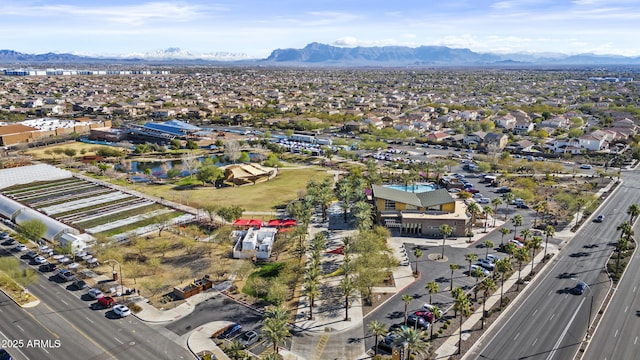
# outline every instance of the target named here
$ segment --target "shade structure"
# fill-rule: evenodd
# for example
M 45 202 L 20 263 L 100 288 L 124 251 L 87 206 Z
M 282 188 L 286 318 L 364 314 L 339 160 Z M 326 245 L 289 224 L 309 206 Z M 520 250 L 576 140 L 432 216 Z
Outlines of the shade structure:
M 282 225 L 282 220 L 278 219 L 272 219 L 274 220 L 269 220 L 267 225 L 271 227 L 278 227 Z
M 263 221 L 258 219 L 253 219 L 249 220 L 249 226 L 257 227 L 261 227 L 263 225 Z
M 236 219 L 234 223 L 234 226 L 249 226 L 250 219 L 244 219 L 238 218 L 240 219 Z
M 296 220 L 292 219 L 287 219 L 282 222 L 282 226 L 288 227 L 289 226 L 295 226 L 297 224 Z

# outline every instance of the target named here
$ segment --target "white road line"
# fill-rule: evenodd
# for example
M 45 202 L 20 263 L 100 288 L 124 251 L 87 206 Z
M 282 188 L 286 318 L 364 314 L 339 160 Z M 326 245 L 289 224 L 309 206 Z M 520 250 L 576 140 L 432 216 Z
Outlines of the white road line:
M 633 292 L 636 292 L 637 287 L 634 287 L 633 290 Z
M 617 336 L 619 332 L 619 329 L 616 329 L 614 336 L 614 337 L 618 337 Z
M 537 309 L 533 312 L 532 316 L 535 316 L 538 311 Z
M 26 360 L 27 360 L 31 359 L 25 355 L 21 350 L 19 347 L 16 347 L 11 351 L 15 350 L 19 352 Z M 11 340 L 1 331 L 0 331 L 0 335 L 5 339 L 7 340 Z
M 638 339 L 637 335 L 634 341 L 634 345 L 636 345 L 638 340 Z
M 94 323 L 94 321 L 93 321 L 89 318 L 85 316 L 85 317 L 87 320 L 88 321 L 91 323 Z
M 63 300 L 61 299 L 59 299 L 60 301 L 61 302 L 68 306 L 69 306 L 69 304 Z
M 582 299 L 570 320 L 567 324 L 561 335 L 553 347 L 553 351 L 551 351 L 546 359 L 546 360 L 550 360 L 555 354 L 560 344 L 564 338 L 577 315 L 581 307 L 585 300 L 585 298 L 582 298 Z
M 519 336 L 521 334 L 518 332 L 514 338 L 515 341 Z
M 536 344 L 538 339 L 536 338 L 533 342 L 531 346 L 533 346 L 531 347 L 535 346 L 535 344 Z
M 123 342 L 117 338 L 115 336 L 114 338 L 115 340 L 121 344 L 124 344 L 124 342 Z
M 627 306 L 626 305 L 624 312 L 626 313 L 628 311 L 629 307 Z
M 15 326 L 21 330 L 22 332 L 26 332 L 25 331 L 20 325 L 16 324 Z
M 553 313 L 549 319 L 550 322 L 555 316 L 555 313 L 554 315 Z
M 46 350 L 46 348 L 42 347 L 41 349 L 47 353 L 48 354 L 50 353 L 48 352 L 50 351 Z

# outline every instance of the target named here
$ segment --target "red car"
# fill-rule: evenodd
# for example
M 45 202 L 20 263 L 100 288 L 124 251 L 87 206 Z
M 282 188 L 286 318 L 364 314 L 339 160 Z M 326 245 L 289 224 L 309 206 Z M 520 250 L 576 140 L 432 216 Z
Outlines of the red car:
M 98 305 L 103 306 L 101 307 L 109 308 L 115 305 L 115 301 L 112 297 L 108 296 L 103 296 L 97 300 Z
M 433 315 L 431 312 L 427 311 L 417 311 L 416 310 L 415 315 L 421 317 L 430 323 L 433 323 Z
M 475 188 L 469 188 L 467 189 L 466 190 L 466 191 L 473 194 L 478 193 L 481 191 Z

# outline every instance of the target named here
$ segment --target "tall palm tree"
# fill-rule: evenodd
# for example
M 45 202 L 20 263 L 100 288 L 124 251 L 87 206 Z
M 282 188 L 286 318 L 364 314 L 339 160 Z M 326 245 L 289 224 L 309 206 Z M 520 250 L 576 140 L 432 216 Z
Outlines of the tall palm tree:
M 491 203 L 493 206 L 493 213 L 496 214 L 497 214 L 497 212 L 498 206 L 502 204 L 502 200 L 498 197 L 492 199 Z M 494 217 L 493 220 L 493 227 L 495 227 L 496 217 Z
M 429 304 L 433 304 L 432 300 L 432 296 L 433 294 L 437 294 L 439 291 L 439 286 L 437 282 L 432 280 L 426 284 L 426 289 L 428 290 L 429 296 Z
M 549 238 L 554 236 L 555 234 L 555 228 L 551 225 L 547 225 L 544 232 L 546 237 L 545 244 L 544 254 L 543 258 L 546 258 L 547 250 L 548 246 L 548 242 Z
M 527 244 L 527 246 L 531 249 L 532 253 L 531 258 L 531 273 L 533 273 L 534 269 L 534 260 L 536 255 L 537 249 L 538 251 L 541 247 L 542 239 L 540 236 L 533 236 L 533 237 Z
M 428 352 L 430 346 L 429 342 L 424 340 L 427 336 L 423 330 L 417 330 L 413 328 L 409 327 L 401 327 L 394 332 L 398 336 L 396 340 L 396 344 L 406 344 L 406 354 L 405 359 L 412 359 L 412 353 L 420 354 L 424 354 Z
M 479 290 L 478 285 L 479 279 L 484 277 L 485 273 L 484 269 L 480 267 L 478 267 L 473 269 L 472 274 L 472 275 L 475 279 L 474 292 L 474 301 L 478 300 L 477 299 L 477 293 Z
M 527 242 L 527 238 L 532 235 L 531 230 L 527 228 L 525 229 L 523 229 L 520 233 L 521 237 L 523 237 L 523 241 L 521 242 L 525 243 Z
M 469 263 L 469 267 L 468 276 L 471 276 L 471 267 L 472 263 L 478 260 L 478 256 L 476 254 L 472 253 L 469 253 L 465 255 L 465 260 Z
M 419 259 L 423 256 L 423 252 L 419 247 L 415 247 L 417 248 L 414 248 L 414 252 L 413 252 L 416 259 L 415 262 L 415 269 L 414 274 L 418 275 L 418 264 L 417 266 Z
M 288 311 L 281 306 L 268 308 L 264 316 L 265 318 L 262 329 L 262 335 L 266 342 L 273 344 L 273 353 L 278 353 L 278 348 L 281 343 L 285 343 L 287 338 L 291 336 L 290 328 L 288 323 L 289 317 Z
M 244 345 L 237 340 L 234 340 L 226 347 L 225 352 L 229 357 L 230 359 L 235 360 L 243 360 L 247 358 L 247 354 L 245 350 L 244 349 Z
M 622 237 L 617 241 L 616 246 L 617 255 L 616 266 L 616 272 L 619 272 L 619 269 L 621 257 L 623 252 L 627 250 L 628 246 L 627 240 L 623 237 Z
M 320 294 L 319 285 L 319 278 L 315 278 L 307 277 L 304 283 L 304 287 L 303 292 L 309 299 L 309 320 L 313 320 L 313 310 L 315 299 Z
M 261 360 L 281 360 L 283 359 L 281 355 L 277 353 L 273 352 L 271 352 L 261 357 Z
M 581 197 L 580 197 L 576 199 L 576 204 L 577 208 L 576 213 L 576 226 L 577 226 L 581 217 L 580 213 L 583 207 L 586 203 L 586 199 Z
M 451 235 L 453 231 L 452 227 L 447 224 L 443 224 L 439 226 L 439 232 L 443 237 L 443 242 L 441 259 L 444 259 L 444 254 L 446 239 L 449 235 Z
M 533 227 L 535 228 L 537 224 L 537 219 L 540 213 L 544 211 L 546 209 L 547 205 L 547 201 L 540 201 L 533 206 L 533 208 L 536 212 L 535 214 Z
M 353 208 L 352 212 L 356 220 L 357 226 L 359 230 L 363 230 L 370 229 L 373 224 L 372 215 L 372 208 L 370 204 L 363 200 L 356 202 Z
M 486 312 L 485 307 L 487 298 L 489 294 L 497 289 L 497 287 L 493 278 L 489 277 L 488 277 L 484 279 L 483 280 L 479 287 L 483 294 L 483 312 L 482 317 L 481 328 L 484 329 L 485 318 Z
M 520 248 L 518 248 L 515 252 L 514 257 L 516 260 L 518 264 L 518 281 L 516 282 L 517 286 L 517 290 L 519 290 L 519 285 L 521 278 L 521 272 L 523 263 L 526 263 L 529 259 L 529 257 L 528 250 L 524 247 Z
M 351 276 L 345 275 L 342 279 L 339 284 L 339 289 L 341 293 L 344 298 L 345 313 L 345 317 L 344 321 L 348 321 L 349 319 L 348 313 L 350 305 L 350 301 L 354 296 L 357 290 L 357 287 L 355 283 L 351 278 Z
M 454 271 L 458 269 L 460 267 L 456 264 L 450 264 L 449 266 L 451 270 L 450 287 L 452 290 L 453 288 L 453 279 Z
M 407 325 L 408 313 L 408 306 L 413 299 L 413 297 L 407 294 L 405 294 L 401 297 L 404 303 L 404 323 L 405 327 Z
M 379 354 L 378 353 L 378 346 L 379 338 L 387 333 L 388 330 L 385 323 L 375 320 L 368 322 L 368 327 L 375 337 L 374 354 L 375 355 Z
M 635 220 L 640 214 L 640 205 L 638 204 L 634 204 L 630 205 L 626 213 L 630 215 L 630 220 L 628 221 L 632 224 L 633 224 Z
M 505 203 L 504 201 L 505 207 L 505 213 L 504 220 L 506 221 L 508 216 L 508 212 L 507 210 L 509 205 L 512 200 L 514 200 L 515 196 L 513 193 L 509 192 L 510 193 L 506 193 L 504 197 L 505 199 Z
M 462 288 L 458 287 L 451 289 L 451 294 L 454 301 L 459 298 L 463 296 L 465 296 L 464 290 Z M 454 306 L 453 308 L 454 312 L 454 317 L 456 317 L 457 316 L 458 308 Z
M 478 214 L 480 214 L 481 210 L 479 206 L 475 202 L 471 202 L 468 206 L 467 208 L 467 212 L 471 215 L 471 221 L 469 225 L 468 231 L 471 232 L 476 220 Z
M 504 244 L 503 240 L 505 235 L 508 235 L 511 231 L 511 230 L 505 227 L 501 228 L 500 227 L 501 239 L 501 246 L 505 245 Z
M 514 239 L 518 234 L 517 230 L 518 226 L 522 226 L 523 222 L 523 218 L 521 214 L 516 214 L 511 220 L 514 226 Z
M 351 209 L 354 196 L 353 195 L 353 188 L 350 181 L 346 178 L 342 178 L 336 183 L 335 194 L 340 202 L 340 206 L 343 211 L 343 222 L 346 223 L 348 213 Z
M 623 233 L 621 234 L 624 238 L 625 236 L 628 242 L 634 234 L 634 232 L 632 228 L 632 225 L 627 221 L 626 221 L 622 223 L 615 229 L 619 230 Z
M 488 205 L 485 205 L 482 210 L 483 213 L 485 217 L 484 230 L 484 232 L 487 232 L 488 220 L 490 215 L 493 215 L 494 212 L 492 207 Z
M 459 340 L 458 353 L 461 353 L 462 338 L 462 334 L 463 328 L 462 330 L 463 321 L 464 317 L 468 317 L 471 313 L 470 301 L 464 293 L 462 295 L 455 299 L 454 306 L 455 309 L 460 312 L 460 319 Z
M 505 257 L 496 261 L 495 266 L 495 271 L 501 274 L 501 288 L 500 303 L 501 307 L 503 303 L 503 296 L 505 279 L 507 274 L 513 271 L 513 267 L 511 261 L 509 257 Z
M 486 240 L 484 243 L 484 248 L 485 246 L 486 250 L 485 258 L 488 258 L 488 253 L 490 248 L 491 249 L 496 245 L 490 240 Z
M 430 311 L 432 315 L 432 323 L 430 327 L 430 337 L 432 340 L 433 336 L 433 333 L 434 323 L 442 317 L 442 312 L 438 306 L 436 305 L 432 305 L 432 307 Z

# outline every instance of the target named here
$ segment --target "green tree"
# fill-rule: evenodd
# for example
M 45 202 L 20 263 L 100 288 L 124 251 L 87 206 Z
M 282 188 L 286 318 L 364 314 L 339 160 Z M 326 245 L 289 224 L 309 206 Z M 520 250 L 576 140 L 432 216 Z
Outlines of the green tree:
M 320 295 L 319 284 L 319 278 L 307 277 L 304 283 L 303 293 L 309 298 L 309 320 L 313 320 L 313 309 L 316 297 Z
M 503 227 L 504 228 L 500 228 L 501 238 L 501 246 L 504 246 L 504 242 L 503 240 L 505 235 L 507 235 L 511 232 L 509 228 Z
M 472 202 L 468 205 L 467 210 L 467 211 L 471 216 L 471 222 L 470 222 L 468 231 L 471 232 L 472 228 L 476 221 L 477 217 L 481 212 L 480 206 L 475 203 L 476 202 Z
M 432 304 L 431 310 L 430 311 L 432 314 L 432 323 L 430 327 L 430 338 L 433 339 L 433 333 L 434 323 L 439 320 L 442 316 L 442 312 L 438 306 Z
M 519 284 L 521 280 L 521 275 L 522 265 L 528 261 L 529 259 L 528 249 L 524 247 L 517 249 L 514 254 L 514 259 L 515 257 L 517 264 L 518 262 L 518 281 L 516 282 L 517 288 L 518 291 L 519 289 Z
M 69 157 L 72 158 L 76 156 L 77 152 L 75 149 L 69 148 L 65 148 L 64 150 L 64 154 Z
M 500 306 L 502 306 L 503 302 L 504 283 L 507 274 L 513 271 L 513 268 L 510 257 L 505 257 L 500 259 L 495 262 L 495 271 L 501 274 L 501 287 L 500 302 Z
M 523 222 L 523 218 L 521 214 L 517 214 L 511 219 L 513 226 L 514 224 L 514 239 L 518 234 L 517 230 L 518 226 L 522 226 Z
M 505 203 L 505 215 L 504 219 L 506 220 L 508 215 L 508 207 L 511 202 L 511 201 L 515 199 L 515 195 L 511 192 L 509 192 L 504 195 L 505 200 L 504 205 Z
M 635 220 L 640 214 L 640 205 L 638 204 L 634 204 L 630 205 L 626 213 L 630 215 L 630 219 L 628 223 L 633 224 Z
M 414 250 L 414 255 L 416 259 L 415 262 L 415 269 L 414 274 L 416 274 L 417 275 L 419 271 L 418 270 L 418 263 L 419 259 L 423 256 L 423 251 L 418 247 L 417 246 Z
M 432 280 L 426 284 L 426 289 L 428 290 L 429 296 L 429 304 L 433 304 L 432 300 L 432 296 L 433 294 L 437 294 L 439 291 L 439 286 L 437 282 Z
M 546 259 L 546 257 L 548 246 L 548 242 L 549 238 L 554 236 L 555 234 L 555 228 L 551 225 L 547 225 L 544 232 L 545 234 L 546 239 L 545 242 L 544 254 L 543 258 Z
M 489 253 L 489 249 L 491 249 L 495 246 L 493 242 L 490 240 L 486 240 L 483 245 L 486 249 L 485 259 L 486 258 L 488 258 Z
M 349 321 L 348 311 L 349 309 L 351 300 L 354 296 L 357 290 L 356 285 L 349 275 L 345 272 L 345 276 L 341 280 L 339 284 L 339 289 L 344 299 L 345 311 L 345 321 Z
M 539 236 L 533 236 L 533 237 L 527 244 L 527 246 L 531 249 L 532 253 L 531 258 L 531 272 L 533 275 L 534 267 L 534 261 L 537 251 L 541 248 L 542 238 Z
M 27 239 L 34 241 L 39 241 L 43 237 L 47 230 L 46 225 L 41 221 L 37 219 L 28 220 L 23 222 L 19 224 L 16 230 L 22 236 Z
M 203 185 L 210 183 L 214 183 L 223 177 L 223 173 L 221 169 L 214 165 L 204 165 L 199 168 L 196 176 L 199 181 L 202 181 Z
M 374 351 L 374 355 L 378 355 L 378 346 L 379 338 L 382 336 L 386 335 L 386 334 L 388 330 L 386 325 L 382 322 L 375 320 L 368 322 L 368 328 L 372 333 L 375 337 Z
M 217 211 L 218 215 L 228 222 L 232 222 L 241 217 L 243 212 L 244 212 L 244 209 L 238 205 L 229 205 L 231 206 L 223 207 L 219 207 Z
M 240 158 L 239 156 L 238 161 L 242 163 L 246 163 L 250 162 L 250 157 L 248 152 L 243 151 L 243 152 L 240 153 Z
M 450 270 L 451 270 L 450 283 L 450 288 L 453 289 L 453 279 L 454 271 L 460 268 L 459 267 L 457 264 L 449 264 Z
M 170 148 L 173 150 L 179 150 L 182 148 L 182 144 L 180 140 L 176 139 L 172 139 L 170 142 Z
M 496 290 L 497 288 L 496 284 L 492 277 L 486 277 L 482 282 L 479 287 L 483 294 L 483 310 L 481 328 L 484 329 L 484 326 L 486 314 L 486 301 L 490 293 Z
M 443 243 L 442 250 L 441 259 L 444 259 L 444 254 L 446 239 L 449 235 L 451 235 L 453 231 L 452 227 L 447 224 L 443 224 L 439 226 L 439 232 L 443 237 Z
M 426 336 L 425 332 L 421 330 L 417 330 L 413 328 L 409 327 L 401 327 L 395 331 L 396 336 L 397 334 L 396 344 L 406 344 L 406 355 L 405 359 L 411 359 L 413 358 L 412 354 L 424 354 L 428 353 L 430 346 L 429 342 L 424 340 Z
M 269 307 L 265 312 L 262 332 L 262 336 L 266 342 L 272 344 L 274 353 L 279 353 L 278 349 L 279 345 L 285 343 L 287 338 L 291 336 L 289 324 L 289 312 L 281 306 L 276 306 L 274 307 Z
M 471 267 L 472 263 L 478 260 L 478 256 L 476 254 L 472 253 L 469 253 L 465 255 L 465 259 L 469 264 L 468 276 L 470 276 L 472 275 L 471 271 Z
M 487 205 L 482 208 L 482 211 L 485 217 L 484 227 L 484 231 L 486 234 L 488 224 L 489 216 L 492 216 L 494 213 L 493 208 L 490 208 L 492 207 Z
M 186 148 L 191 150 L 195 150 L 199 148 L 198 143 L 196 141 L 189 139 L 186 143 Z
M 498 197 L 495 198 L 491 200 L 491 204 L 493 205 L 494 209 L 493 213 L 496 214 L 497 214 L 497 212 L 498 206 L 502 204 L 502 200 Z M 496 221 L 496 216 L 494 216 L 493 219 L 493 227 L 495 227 Z
M 408 313 L 408 306 L 413 299 L 413 297 L 407 294 L 405 294 L 401 297 L 404 303 L 404 325 L 407 325 Z
M 464 293 L 460 296 L 456 297 L 454 301 L 454 309 L 460 313 L 460 319 L 459 340 L 458 353 L 461 354 L 462 342 L 462 336 L 463 328 L 462 330 L 463 321 L 464 317 L 468 317 L 471 313 L 471 306 L 470 301 Z

